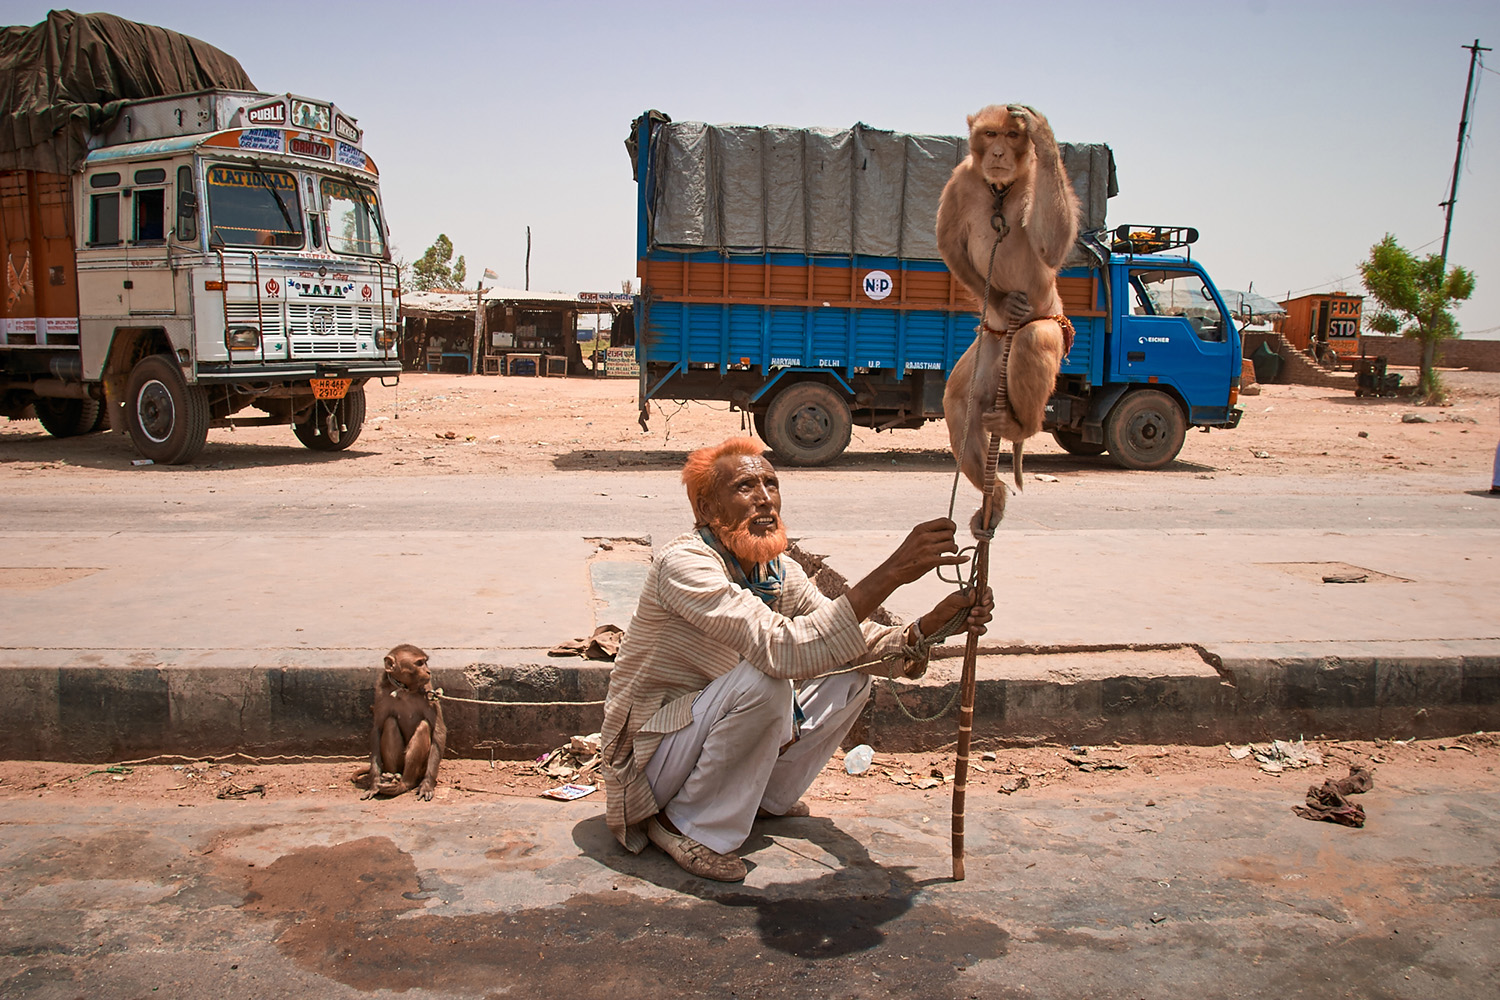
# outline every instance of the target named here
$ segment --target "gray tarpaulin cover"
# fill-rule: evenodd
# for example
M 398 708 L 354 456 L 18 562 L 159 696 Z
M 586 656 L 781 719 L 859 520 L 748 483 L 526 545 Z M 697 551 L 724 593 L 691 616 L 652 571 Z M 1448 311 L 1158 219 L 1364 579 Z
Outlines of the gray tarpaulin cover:
M 132 22 L 110 14 L 78 14 L 67 10 L 50 12 L 46 21 L 35 26 L 0 28 L 0 168 L 68 174 L 82 163 L 91 136 L 107 127 L 125 101 L 219 88 L 252 91 L 256 89 L 236 59 L 209 44 L 171 30 Z
M 858 124 L 843 130 L 666 122 L 656 126 L 651 241 L 657 247 L 866 255 L 940 260 L 935 235 L 936 206 L 952 170 L 968 153 L 967 138 L 899 133 Z M 1082 232 L 1104 227 L 1106 199 L 1117 191 L 1112 154 L 1104 144 L 1060 144 L 1064 164 L 1083 205 Z

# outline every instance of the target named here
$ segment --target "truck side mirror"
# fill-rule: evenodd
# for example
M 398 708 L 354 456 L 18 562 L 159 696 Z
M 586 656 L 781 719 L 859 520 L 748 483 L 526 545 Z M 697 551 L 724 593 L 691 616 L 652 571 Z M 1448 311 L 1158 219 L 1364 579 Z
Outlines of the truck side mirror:
M 179 240 L 185 242 L 196 242 L 198 238 L 197 216 L 198 200 L 192 184 L 193 179 L 191 168 L 185 166 L 179 168 L 177 179 L 177 216 L 176 235 Z

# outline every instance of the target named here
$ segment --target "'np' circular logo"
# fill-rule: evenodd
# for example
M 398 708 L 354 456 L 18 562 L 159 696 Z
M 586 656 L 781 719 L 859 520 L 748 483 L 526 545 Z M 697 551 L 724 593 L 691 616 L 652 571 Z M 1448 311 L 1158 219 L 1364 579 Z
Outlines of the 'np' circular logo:
M 893 281 L 888 273 L 880 270 L 874 270 L 867 273 L 863 281 L 863 292 L 871 299 L 877 301 L 882 300 L 890 295 L 893 290 Z

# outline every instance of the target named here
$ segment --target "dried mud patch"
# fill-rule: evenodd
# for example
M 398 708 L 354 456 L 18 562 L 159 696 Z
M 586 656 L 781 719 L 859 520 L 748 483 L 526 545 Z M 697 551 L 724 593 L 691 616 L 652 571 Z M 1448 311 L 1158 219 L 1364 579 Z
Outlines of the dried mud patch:
M 672 901 L 642 899 L 626 892 L 576 895 L 563 906 L 451 917 L 425 912 L 415 861 L 386 837 L 372 837 L 328 847 L 307 847 L 250 872 L 243 910 L 282 925 L 275 945 L 303 969 L 361 990 L 451 990 L 481 997 L 523 992 L 530 997 L 686 995 L 792 996 L 834 992 L 843 996 L 970 996 L 961 974 L 972 962 L 1004 955 L 1010 938 L 1002 929 L 985 921 L 955 917 L 943 908 L 913 899 L 911 883 L 892 882 L 892 894 L 864 893 L 841 903 L 815 898 L 725 887 L 722 893 Z

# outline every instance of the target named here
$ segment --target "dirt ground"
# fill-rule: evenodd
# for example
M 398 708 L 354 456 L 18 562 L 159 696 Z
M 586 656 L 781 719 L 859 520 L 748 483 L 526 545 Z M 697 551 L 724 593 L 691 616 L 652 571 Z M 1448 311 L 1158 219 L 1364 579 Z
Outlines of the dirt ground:
M 369 415 L 363 434 L 349 452 L 329 456 L 305 450 L 284 427 L 214 430 L 199 462 L 183 467 L 135 466 L 129 442 L 110 432 L 63 440 L 51 439 L 35 421 L 0 422 L 0 480 L 86 481 L 110 470 L 132 475 L 263 477 L 290 478 L 327 475 L 326 462 L 341 476 L 528 474 L 622 466 L 675 470 L 686 451 L 742 431 L 742 415 L 711 404 L 655 405 L 647 432 L 638 427 L 634 380 L 465 376 L 412 373 L 396 387 L 369 386 Z M 1500 425 L 1500 373 L 1447 371 L 1450 406 L 1420 408 L 1407 399 L 1360 399 L 1347 392 L 1299 386 L 1268 386 L 1242 399 L 1246 414 L 1237 430 L 1189 434 L 1180 462 L 1234 476 L 1299 476 L 1357 473 L 1390 477 L 1417 470 L 1461 474 L 1487 486 Z M 1325 764 L 1267 774 L 1252 756 L 1236 761 L 1225 747 L 1097 747 L 1083 755 L 1064 747 L 1002 749 L 995 760 L 978 760 L 970 778 L 971 794 L 1021 793 L 1063 783 L 1081 790 L 1119 781 L 1149 781 L 1154 775 L 1199 773 L 1225 780 L 1284 783 L 1293 800 L 1326 777 L 1342 777 L 1355 762 L 1390 768 L 1483 776 L 1500 764 L 1500 747 L 1492 734 L 1445 741 L 1319 744 Z M 357 760 L 280 762 L 227 759 L 116 765 L 117 769 L 52 762 L 0 762 L 0 796 L 146 797 L 188 805 L 223 795 L 350 797 L 360 794 L 346 781 Z M 917 794 L 940 787 L 953 769 L 952 754 L 878 754 L 869 773 L 850 777 L 836 758 L 809 796 L 858 800 L 879 783 L 897 782 Z M 532 796 L 570 779 L 567 774 L 546 774 L 528 761 L 446 760 L 437 797 Z M 875 432 L 859 428 L 837 468 L 858 469 L 897 463 L 951 469 L 944 426 L 937 421 L 918 431 Z M 1029 455 L 1061 454 L 1045 434 L 1028 444 Z
M 349 451 L 330 455 L 304 450 L 286 426 L 211 430 L 206 450 L 193 466 L 133 466 L 136 455 L 123 435 L 108 432 L 64 440 L 51 439 L 36 421 L 0 421 L 0 477 L 90 477 L 108 469 L 137 475 L 195 476 L 206 470 L 252 479 L 271 472 L 278 478 L 326 475 L 325 462 L 341 476 L 418 476 L 491 473 L 534 474 L 625 466 L 667 470 L 679 467 L 685 451 L 749 429 L 744 415 L 717 403 L 653 403 L 648 431 L 638 427 L 635 380 L 477 376 L 407 373 L 397 387 L 367 386 L 368 417 L 362 434 Z M 1349 391 L 1272 384 L 1242 398 L 1246 416 L 1235 431 L 1189 432 L 1177 467 L 1253 476 L 1308 475 L 1415 471 L 1462 473 L 1487 486 L 1500 426 L 1500 373 L 1444 371 L 1451 396 L 1448 407 L 1418 407 L 1406 398 L 1357 398 Z M 893 464 L 951 470 L 945 427 L 939 420 L 920 429 L 880 433 L 856 426 L 849 450 L 834 463 L 834 468 L 867 469 Z M 1048 434 L 1029 441 L 1028 455 L 1062 455 Z M 1068 469 L 1111 465 L 1106 457 L 1068 464 Z M 1043 459 L 1027 471 L 1054 472 Z M 1404 383 L 1415 382 L 1415 371 L 1402 369 Z
M 1068 791 L 1080 795 L 1121 784 L 1140 788 L 1148 798 L 1153 781 L 1203 780 L 1236 788 L 1268 783 L 1284 789 L 1290 805 L 1299 804 L 1309 787 L 1346 776 L 1354 764 L 1371 769 L 1378 784 L 1382 773 L 1399 774 L 1402 786 L 1418 787 L 1435 778 L 1459 787 L 1491 782 L 1500 760 L 1500 733 L 1479 733 L 1437 740 L 1313 741 L 1297 745 L 1315 751 L 1321 762 L 1308 764 L 1262 763 L 1257 754 L 1269 755 L 1270 744 L 1229 747 L 1111 745 L 1083 747 L 1041 746 L 973 752 L 967 792 L 974 797 Z M 234 756 L 211 759 L 161 758 L 105 765 L 28 761 L 0 761 L 0 801 L 24 797 L 57 799 L 74 804 L 118 800 L 191 806 L 217 799 L 300 798 L 328 804 L 364 795 L 347 780 L 362 763 L 354 757 L 279 761 Z M 949 797 L 956 762 L 952 752 L 876 753 L 867 772 L 850 776 L 837 753 L 805 797 L 816 814 L 819 802 L 858 802 L 897 787 L 918 798 Z M 598 786 L 595 770 L 564 753 L 549 763 L 545 757 L 535 761 L 448 759 L 443 762 L 434 801 L 537 796 L 566 782 Z

